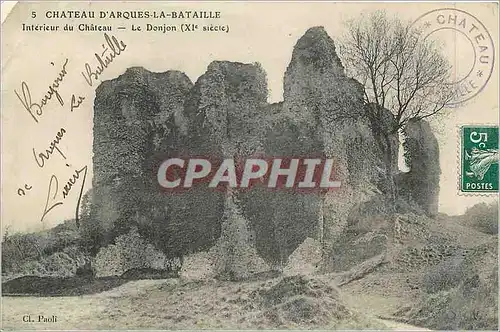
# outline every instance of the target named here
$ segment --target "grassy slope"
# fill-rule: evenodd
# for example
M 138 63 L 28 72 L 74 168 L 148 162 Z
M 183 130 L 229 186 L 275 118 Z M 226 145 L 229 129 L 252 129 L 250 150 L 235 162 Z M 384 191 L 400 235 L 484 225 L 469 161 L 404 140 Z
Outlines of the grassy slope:
M 352 308 L 364 313 L 386 318 L 392 317 L 402 308 L 412 308 L 416 313 L 428 299 L 429 295 L 425 295 L 421 280 L 431 267 L 427 267 L 401 272 L 380 269 L 341 288 L 347 299 L 346 303 Z M 469 221 L 462 217 L 452 217 L 441 214 L 430 227 L 431 234 L 445 238 L 452 239 L 454 244 L 466 249 L 488 248 L 488 253 L 482 253 L 475 260 L 474 267 L 480 278 L 488 283 L 488 278 L 497 265 L 497 253 L 496 249 L 498 241 L 497 235 L 488 234 L 479 231 L 470 225 Z M 414 318 L 412 323 L 435 328 L 455 329 L 454 322 L 445 317 L 447 312 L 462 310 L 455 308 L 461 306 L 437 308 L 434 303 L 429 307 L 424 308 L 430 317 L 436 319 L 421 319 L 418 324 Z M 492 310 L 496 311 L 495 304 L 485 295 L 482 302 L 474 309 L 483 315 Z M 491 291 L 496 293 L 498 285 L 491 284 Z M 459 315 L 469 314 L 464 310 Z M 407 319 L 402 316 L 394 319 Z M 477 319 L 486 320 L 483 316 Z M 441 316 L 437 318 L 438 312 Z

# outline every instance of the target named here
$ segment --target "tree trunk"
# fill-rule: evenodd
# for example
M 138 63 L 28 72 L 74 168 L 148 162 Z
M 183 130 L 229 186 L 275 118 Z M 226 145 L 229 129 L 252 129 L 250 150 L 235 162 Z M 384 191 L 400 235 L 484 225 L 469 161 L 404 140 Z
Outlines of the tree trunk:
M 391 206 L 394 206 L 396 201 L 396 185 L 394 179 L 394 173 L 393 164 L 394 158 L 397 158 L 397 153 L 395 157 L 393 154 L 391 142 L 390 134 L 382 133 L 383 137 L 385 141 L 385 151 L 383 151 L 384 157 L 384 161 L 386 168 L 386 180 L 388 185 L 387 192 L 387 196 L 391 202 Z
M 394 159 L 398 156 L 393 154 L 392 147 L 391 137 L 392 128 L 383 128 L 381 124 L 382 120 L 376 117 L 370 116 L 370 120 L 373 134 L 376 142 L 382 154 L 382 160 L 384 164 L 385 172 L 384 176 L 385 178 L 385 183 L 383 188 L 381 188 L 384 193 L 391 203 L 391 207 L 395 205 L 397 188 L 394 180 L 395 170 L 393 166 L 393 162 L 398 162 Z

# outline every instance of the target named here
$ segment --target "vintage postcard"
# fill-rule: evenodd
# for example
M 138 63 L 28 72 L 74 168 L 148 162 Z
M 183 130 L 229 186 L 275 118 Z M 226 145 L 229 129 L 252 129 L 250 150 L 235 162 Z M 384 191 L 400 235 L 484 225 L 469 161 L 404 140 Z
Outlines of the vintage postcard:
M 150 1 L 128 2 L 22 1 L 12 7 L 1 27 L 1 84 L 1 328 L 5 330 L 325 330 L 498 330 L 499 76 L 498 65 L 499 15 L 497 2 L 353 2 Z

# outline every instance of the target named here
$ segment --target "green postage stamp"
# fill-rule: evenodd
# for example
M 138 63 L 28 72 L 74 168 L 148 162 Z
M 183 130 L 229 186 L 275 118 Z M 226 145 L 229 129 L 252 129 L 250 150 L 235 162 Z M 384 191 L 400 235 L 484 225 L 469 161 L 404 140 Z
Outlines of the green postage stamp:
M 499 158 L 498 149 L 498 126 L 471 125 L 462 126 L 460 131 L 461 139 L 460 152 L 461 150 L 461 168 L 460 191 L 466 193 L 494 193 L 498 192 L 498 162 Z

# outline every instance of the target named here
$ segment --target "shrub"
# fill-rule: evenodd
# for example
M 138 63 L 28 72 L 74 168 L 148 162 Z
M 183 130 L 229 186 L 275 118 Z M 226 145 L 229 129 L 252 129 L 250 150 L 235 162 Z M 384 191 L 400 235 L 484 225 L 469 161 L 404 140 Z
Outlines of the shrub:
M 32 234 L 20 234 L 6 235 L 2 243 L 2 273 L 8 273 L 12 270 L 18 269 L 23 263 L 41 258 L 46 244 L 45 238 L 38 234 L 34 233 Z
M 432 294 L 425 294 L 419 303 L 409 310 L 405 315 L 409 323 L 415 325 L 437 330 L 498 330 L 498 282 L 497 271 L 496 266 L 490 277 L 483 280 L 479 278 L 472 277 L 465 280 L 457 286 L 447 290 L 442 290 Z
M 424 275 L 423 282 L 423 288 L 428 293 L 434 293 L 445 290 L 448 290 L 455 287 L 463 281 L 473 276 L 473 271 L 472 267 L 468 265 L 462 256 L 455 256 L 441 262 L 431 269 Z
M 129 232 L 116 238 L 115 244 L 100 249 L 96 256 L 92 266 L 95 270 L 97 277 L 120 275 L 128 270 L 133 269 L 149 268 L 161 270 L 164 269 L 170 269 L 174 263 L 174 259 L 169 259 L 161 252 L 157 250 L 145 239 L 139 234 L 137 228 L 132 228 Z
M 473 206 L 467 209 L 463 217 L 464 221 L 467 225 L 476 229 L 484 233 L 491 234 L 493 235 L 498 234 L 498 208 L 497 201 L 489 204 L 484 203 L 480 203 Z
M 76 228 L 74 220 L 68 220 L 63 223 L 51 229 L 43 231 L 25 234 L 18 233 L 12 234 L 5 233 L 2 243 L 2 274 L 18 273 L 24 269 L 24 265 L 34 264 L 33 261 L 41 261 L 47 259 L 53 255 L 64 251 L 68 248 L 78 245 L 80 238 Z

